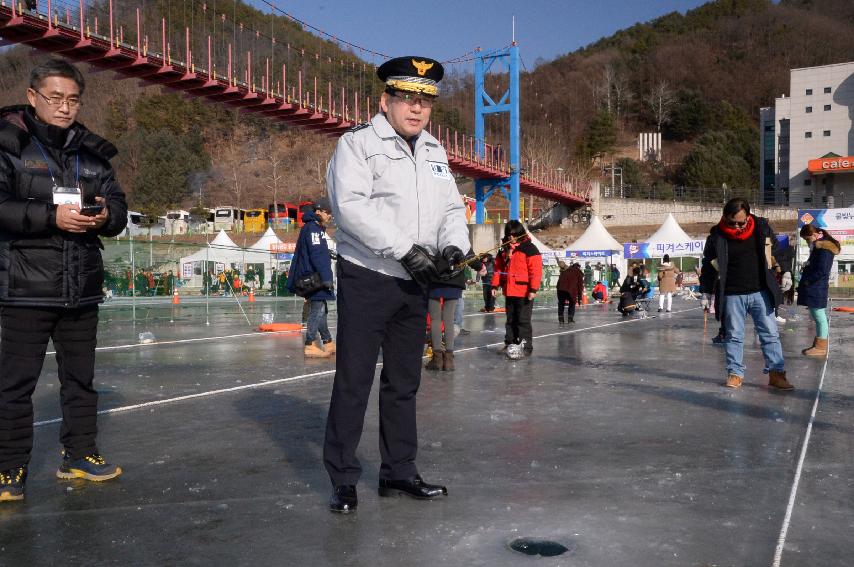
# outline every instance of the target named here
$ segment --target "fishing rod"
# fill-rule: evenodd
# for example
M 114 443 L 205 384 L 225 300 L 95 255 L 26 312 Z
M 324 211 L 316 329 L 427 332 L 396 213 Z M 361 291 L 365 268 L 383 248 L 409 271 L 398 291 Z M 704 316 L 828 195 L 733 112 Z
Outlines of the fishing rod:
M 456 277 L 465 270 L 465 268 L 478 261 L 482 262 L 485 257 L 493 252 L 498 251 L 505 247 L 518 241 L 528 236 L 527 234 L 518 237 L 510 235 L 507 241 L 502 243 L 497 246 L 463 260 L 463 261 L 453 265 L 450 271 L 440 276 L 441 279 L 446 280 Z

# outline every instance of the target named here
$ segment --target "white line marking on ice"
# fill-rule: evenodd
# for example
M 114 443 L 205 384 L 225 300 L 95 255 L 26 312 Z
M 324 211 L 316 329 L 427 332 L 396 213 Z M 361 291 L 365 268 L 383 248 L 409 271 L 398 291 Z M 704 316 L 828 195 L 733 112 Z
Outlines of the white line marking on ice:
M 799 485 L 815 419 L 830 356 L 830 342 L 828 339 L 828 353 L 823 366 L 821 375 L 811 413 L 808 423 L 797 466 L 785 514 L 773 559 L 772 567 L 780 567 L 783 551 L 785 544 Z
M 97 415 L 105 415 L 125 412 L 189 400 L 280 384 L 292 382 L 303 379 L 312 378 L 334 373 L 336 369 L 332 368 L 328 370 L 284 378 L 243 385 L 165 399 L 146 402 L 99 411 Z M 535 336 L 534 339 L 540 339 L 576 333 L 646 320 L 654 320 L 657 316 L 651 316 L 644 319 L 637 319 L 633 318 L 610 323 Z M 40 427 L 63 422 L 61 417 L 52 419 L 35 422 L 33 427 Z M 495 343 L 457 350 L 457 352 L 467 352 L 504 344 L 503 341 Z M 233 337 L 277 334 L 279 333 L 251 333 L 240 335 L 233 335 Z M 212 340 L 215 338 L 206 338 L 204 339 L 189 339 L 178 341 L 172 343 Z M 694 310 L 695 308 L 681 311 L 674 311 L 673 314 Z M 103 347 L 109 349 L 116 349 L 121 347 Z M 382 366 L 381 362 L 376 365 L 377 369 Z M 153 343 L 157 344 L 170 344 L 168 343 Z

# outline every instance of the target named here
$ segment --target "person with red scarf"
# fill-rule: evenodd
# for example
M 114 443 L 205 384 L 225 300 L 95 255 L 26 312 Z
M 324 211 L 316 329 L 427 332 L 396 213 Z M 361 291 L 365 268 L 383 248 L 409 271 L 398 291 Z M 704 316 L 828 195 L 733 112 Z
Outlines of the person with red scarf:
M 492 286 L 492 292 L 495 296 L 497 288 L 501 287 L 506 299 L 507 317 L 504 352 L 510 344 L 522 344 L 524 355 L 531 355 L 533 348 L 532 313 L 534 300 L 540 287 L 542 276 L 542 256 L 519 220 L 509 220 L 505 227 L 504 236 L 504 245 L 496 256 Z
M 701 290 L 708 298 L 717 283 L 722 309 L 716 311 L 716 318 L 721 310 L 726 313 L 725 321 L 726 337 L 724 341 L 727 376 L 725 386 L 732 388 L 741 388 L 745 372 L 743 358 L 746 316 L 750 315 L 759 338 L 771 387 L 787 391 L 795 389 L 787 380 L 784 364 L 784 359 L 775 316 L 775 308 L 782 303 L 782 295 L 775 273 L 779 268 L 774 255 L 776 237 L 767 220 L 750 214 L 750 204 L 742 198 L 733 198 L 725 204 L 720 222 L 711 229 L 704 248 L 701 276 Z

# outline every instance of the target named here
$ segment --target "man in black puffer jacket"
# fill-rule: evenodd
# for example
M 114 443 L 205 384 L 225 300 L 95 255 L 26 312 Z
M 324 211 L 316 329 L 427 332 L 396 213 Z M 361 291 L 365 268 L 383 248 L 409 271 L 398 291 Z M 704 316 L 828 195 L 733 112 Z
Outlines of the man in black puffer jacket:
M 98 307 L 101 300 L 104 275 L 99 236 L 117 236 L 126 226 L 127 205 L 108 160 L 117 153 L 115 147 L 76 122 L 85 85 L 79 70 L 62 60 L 50 60 L 31 71 L 28 104 L 0 109 L 0 329 L 0 500 L 22 500 L 33 441 L 33 413 L 31 396 L 41 371 L 49 339 L 53 339 L 57 360 L 63 418 L 60 436 L 64 451 L 57 477 L 62 479 L 79 478 L 98 481 L 111 479 L 122 473 L 120 468 L 103 460 L 96 445 L 97 392 L 93 386 Z

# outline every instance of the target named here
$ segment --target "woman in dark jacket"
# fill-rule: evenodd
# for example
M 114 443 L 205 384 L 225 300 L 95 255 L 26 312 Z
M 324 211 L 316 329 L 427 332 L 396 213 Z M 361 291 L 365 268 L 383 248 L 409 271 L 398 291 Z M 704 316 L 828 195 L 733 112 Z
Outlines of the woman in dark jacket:
M 466 285 L 466 275 L 464 270 L 460 270 L 456 275 L 435 281 L 430 285 L 429 290 L 428 312 L 430 317 L 430 331 L 432 347 L 432 357 L 425 369 L 437 371 L 451 371 L 455 370 L 454 361 L 454 345 L 455 339 L 454 316 L 457 304 L 461 298 Z M 443 257 L 439 257 L 436 262 L 436 267 L 440 274 L 449 274 L 452 270 Z M 482 266 L 480 262 L 469 262 L 470 266 L 478 272 Z M 467 255 L 468 260 L 473 257 L 471 250 Z M 443 326 L 444 328 L 444 349 L 443 345 Z
M 797 304 L 807 306 L 816 326 L 816 335 L 812 346 L 802 351 L 804 355 L 823 358 L 827 356 L 828 322 L 826 312 L 828 297 L 829 279 L 835 255 L 839 254 L 841 248 L 839 242 L 828 233 L 812 225 L 804 225 L 800 232 L 800 236 L 805 239 L 811 248 L 809 258 L 802 272 L 797 291 L 798 295 Z
M 568 308 L 567 321 L 573 324 L 574 320 L 575 308 L 585 291 L 584 286 L 584 275 L 579 266 L 575 264 L 568 266 L 563 262 L 559 262 L 561 272 L 560 273 L 557 284 L 558 314 L 559 324 L 564 324 L 564 306 Z

